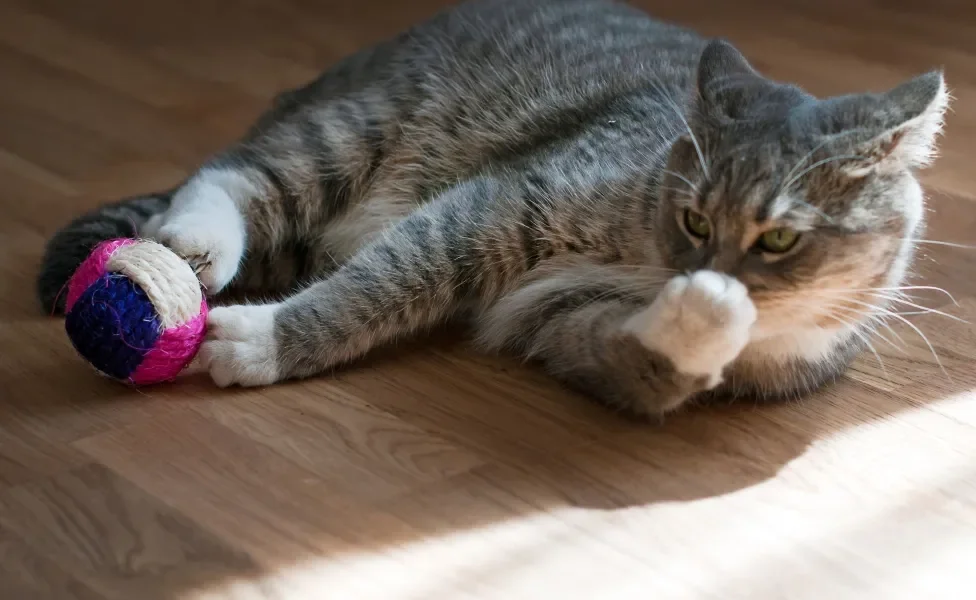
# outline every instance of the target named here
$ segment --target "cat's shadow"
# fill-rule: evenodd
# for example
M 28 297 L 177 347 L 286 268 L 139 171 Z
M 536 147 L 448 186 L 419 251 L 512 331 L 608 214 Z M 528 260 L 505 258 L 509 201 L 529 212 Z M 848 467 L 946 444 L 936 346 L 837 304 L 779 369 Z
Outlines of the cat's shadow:
M 898 418 L 898 413 L 975 387 L 974 377 L 965 376 L 966 359 L 936 345 L 954 380 L 941 380 L 931 394 L 900 398 L 871 387 L 870 361 L 855 364 L 869 374 L 856 373 L 801 401 L 760 406 L 743 403 L 694 408 L 656 424 L 624 419 L 564 391 L 535 372 L 508 361 L 480 357 L 450 339 L 378 353 L 366 362 L 339 372 L 326 380 L 283 384 L 288 393 L 258 401 L 273 403 L 289 397 L 290 408 L 313 420 L 308 395 L 343 406 L 367 403 L 440 440 L 468 450 L 483 463 L 380 503 L 351 509 L 344 516 L 351 523 L 362 522 L 368 533 L 357 540 L 356 549 L 368 554 L 413 547 L 423 548 L 478 531 L 486 532 L 531 526 L 535 522 L 581 511 L 605 514 L 717 498 L 771 482 L 818 443 L 858 428 Z M 307 574 L 349 553 L 338 545 L 294 561 Z M 407 529 L 374 527 L 376 509 L 407 522 Z M 242 401 L 240 392 L 222 391 L 211 401 L 233 403 Z M 479 563 L 473 570 L 484 575 L 496 567 Z M 274 574 L 288 579 L 289 566 Z M 326 398 L 327 390 L 339 392 L 334 398 Z M 324 405 L 318 419 L 330 412 Z M 364 428 L 354 435 L 370 436 Z M 261 582 L 268 574 L 251 577 Z M 193 386 L 205 385 L 195 378 Z
M 951 338 L 933 340 L 953 380 L 936 385 L 938 392 L 902 401 L 850 376 L 799 402 L 758 406 L 743 403 L 693 408 L 655 424 L 626 419 L 564 391 L 539 373 L 508 360 L 477 356 L 450 334 L 377 352 L 365 361 L 323 377 L 257 391 L 216 389 L 203 374 L 188 374 L 176 382 L 157 389 L 132 390 L 94 375 L 66 345 L 60 320 L 24 312 L 29 303 L 16 301 L 1 309 L 0 320 L 37 333 L 35 347 L 25 347 L 13 369 L 3 369 L 6 389 L 13 392 L 0 403 L 0 424 L 12 420 L 38 434 L 68 439 L 125 427 L 186 410 L 206 415 L 214 406 L 258 421 L 263 411 L 300 416 L 303 427 L 323 426 L 320 442 L 308 434 L 273 449 L 288 461 L 321 454 L 320 466 L 336 448 L 332 434 L 342 428 L 351 441 L 375 448 L 378 471 L 400 461 L 429 475 L 442 468 L 445 475 L 394 496 L 348 508 L 344 521 L 370 523 L 378 512 L 404 521 L 408 528 L 371 527 L 356 541 L 356 550 L 370 552 L 419 543 L 568 510 L 611 511 L 724 496 L 768 481 L 806 452 L 812 444 L 852 428 L 896 417 L 896 412 L 974 388 L 965 357 L 953 355 Z M 213 572 L 213 587 L 239 579 L 260 580 L 268 574 L 248 558 Z M 327 561 L 350 552 L 350 545 L 318 542 L 316 560 Z M 159 583 L 163 597 L 182 597 L 186 586 L 178 576 Z M 437 466 L 441 446 L 459 449 L 468 457 Z M 275 558 L 278 565 L 310 560 L 283 547 Z M 888 369 L 910 370 L 912 356 L 899 365 L 895 354 Z M 401 445 L 397 429 L 410 430 Z M 353 422 L 343 423 L 342 412 L 354 415 Z M 241 528 L 253 517 L 240 513 Z M 424 434 L 436 441 L 425 450 Z M 262 552 L 279 552 L 271 543 Z M 869 368 L 871 358 L 854 367 Z M 299 517 L 279 513 L 283 521 Z M 287 439 L 288 427 L 276 433 Z

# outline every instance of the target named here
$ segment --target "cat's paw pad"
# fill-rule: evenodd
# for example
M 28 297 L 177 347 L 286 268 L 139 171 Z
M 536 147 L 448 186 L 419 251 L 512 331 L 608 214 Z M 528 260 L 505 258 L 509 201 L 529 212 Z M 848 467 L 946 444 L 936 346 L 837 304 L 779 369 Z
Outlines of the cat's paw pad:
M 167 246 L 182 257 L 190 264 L 208 295 L 216 294 L 230 283 L 237 273 L 244 251 L 244 238 L 237 224 L 211 220 L 204 222 L 196 222 L 191 215 L 180 215 L 172 219 L 167 220 L 160 226 L 153 237 L 158 241 Z
M 209 373 L 214 382 L 221 387 L 236 385 L 247 387 L 273 384 L 280 378 L 274 327 L 274 315 L 278 305 L 260 305 L 256 306 L 235 306 L 214 308 L 208 315 L 207 328 L 207 338 L 200 351 L 200 363 Z
M 687 276 L 676 277 L 663 290 L 660 301 L 666 313 L 671 316 L 682 332 L 690 336 L 725 330 L 736 333 L 746 333 L 756 320 L 756 309 L 749 297 L 747 289 L 743 284 L 733 277 L 712 271 L 702 270 Z
M 668 357 L 679 372 L 708 377 L 710 388 L 720 383 L 722 369 L 735 359 L 749 342 L 751 328 L 757 317 L 757 312 L 745 286 L 735 278 L 716 272 L 702 270 L 687 276 L 678 276 L 669 281 L 650 307 L 631 318 L 625 326 L 648 348 Z

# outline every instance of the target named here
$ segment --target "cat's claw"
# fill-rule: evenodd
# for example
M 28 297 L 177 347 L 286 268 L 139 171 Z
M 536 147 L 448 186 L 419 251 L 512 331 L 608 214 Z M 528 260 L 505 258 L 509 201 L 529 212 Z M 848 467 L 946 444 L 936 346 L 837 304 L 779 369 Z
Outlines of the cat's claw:
M 247 387 L 267 385 L 274 383 L 280 379 L 274 328 L 274 314 L 278 305 L 249 305 L 213 308 L 208 317 L 207 339 L 200 350 L 200 363 L 209 373 L 214 382 L 220 387 L 235 385 Z
M 167 246 L 186 260 L 197 275 L 207 295 L 214 295 L 227 286 L 237 273 L 244 251 L 244 244 L 238 231 L 230 231 L 218 223 L 188 223 L 188 218 L 180 216 L 171 221 L 165 222 L 153 236 L 156 240 Z
M 169 208 L 165 213 L 152 217 L 143 228 L 142 234 L 162 243 L 184 258 L 190 264 L 208 295 L 215 295 L 227 286 L 237 274 L 244 255 L 246 243 L 246 228 L 244 218 L 227 188 L 242 185 L 243 177 L 222 171 L 205 171 L 175 194 Z
M 745 286 L 735 278 L 717 272 L 704 270 L 689 275 L 678 276 L 670 280 L 651 305 L 630 319 L 625 325 L 646 347 L 669 358 L 680 373 L 707 377 L 709 388 L 721 383 L 723 369 L 737 357 L 749 342 L 751 329 L 757 318 L 757 312 Z

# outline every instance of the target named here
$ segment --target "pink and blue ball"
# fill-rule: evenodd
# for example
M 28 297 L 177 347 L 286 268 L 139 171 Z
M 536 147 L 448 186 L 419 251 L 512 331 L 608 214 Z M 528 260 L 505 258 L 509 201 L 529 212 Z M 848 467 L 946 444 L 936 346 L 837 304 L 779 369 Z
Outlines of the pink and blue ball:
M 67 285 L 65 329 L 75 349 L 100 372 L 108 377 L 138 386 L 172 380 L 193 360 L 205 337 L 207 304 L 193 271 L 185 261 L 157 242 L 129 239 L 117 239 L 101 243 L 78 268 Z

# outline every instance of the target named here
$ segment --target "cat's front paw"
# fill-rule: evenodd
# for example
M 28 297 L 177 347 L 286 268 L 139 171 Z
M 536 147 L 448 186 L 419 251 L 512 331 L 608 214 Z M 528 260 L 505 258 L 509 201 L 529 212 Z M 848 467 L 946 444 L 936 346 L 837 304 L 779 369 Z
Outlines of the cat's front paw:
M 212 310 L 208 317 L 207 339 L 200 351 L 200 361 L 218 387 L 226 387 L 234 384 L 247 387 L 273 384 L 280 379 L 275 336 L 274 317 L 277 305 L 269 305 L 217 307 Z
M 212 219 L 205 219 L 201 216 L 180 214 L 164 220 L 152 237 L 181 256 L 190 264 L 208 295 L 214 295 L 226 287 L 237 274 L 244 252 L 244 238 L 240 224 L 233 221 Z
M 669 281 L 650 307 L 640 312 L 627 321 L 625 328 L 639 339 L 645 347 L 668 358 L 679 372 L 689 375 L 707 377 L 709 389 L 721 383 L 723 369 L 739 355 L 750 339 L 750 330 L 757 317 L 756 309 L 745 286 L 735 278 L 712 271 L 702 270 L 687 276 L 678 276 Z

